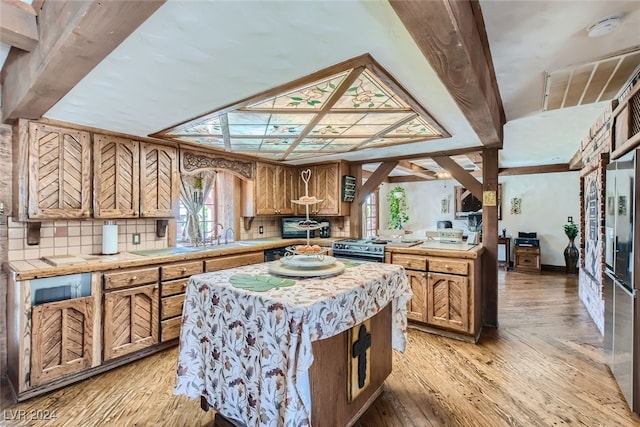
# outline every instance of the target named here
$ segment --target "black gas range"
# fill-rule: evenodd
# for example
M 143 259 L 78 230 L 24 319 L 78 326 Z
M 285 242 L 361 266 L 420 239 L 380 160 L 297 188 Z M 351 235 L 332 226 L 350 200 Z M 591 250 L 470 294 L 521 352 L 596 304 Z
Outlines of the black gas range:
M 347 239 L 345 240 L 336 241 L 332 243 L 332 249 L 334 258 L 335 257 L 375 262 L 384 262 L 384 255 L 385 247 L 388 242 L 384 240 L 360 239 Z

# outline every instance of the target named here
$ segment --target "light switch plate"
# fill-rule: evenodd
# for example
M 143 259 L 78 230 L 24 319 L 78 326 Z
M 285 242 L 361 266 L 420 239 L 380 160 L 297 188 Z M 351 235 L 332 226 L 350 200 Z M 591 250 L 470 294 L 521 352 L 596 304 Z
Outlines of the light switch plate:
M 140 244 L 140 233 L 133 233 L 132 236 L 132 244 L 136 245 Z

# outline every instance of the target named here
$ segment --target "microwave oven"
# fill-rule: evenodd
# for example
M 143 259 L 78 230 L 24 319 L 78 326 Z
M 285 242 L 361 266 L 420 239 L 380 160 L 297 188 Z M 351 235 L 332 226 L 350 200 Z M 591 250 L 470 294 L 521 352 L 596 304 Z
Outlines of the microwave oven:
M 299 223 L 306 220 L 306 217 L 282 217 L 281 220 L 281 224 L 282 238 L 307 238 L 307 230 L 301 229 L 297 227 Z M 309 237 L 316 237 L 316 230 L 309 230 Z M 313 220 L 313 217 L 308 219 Z

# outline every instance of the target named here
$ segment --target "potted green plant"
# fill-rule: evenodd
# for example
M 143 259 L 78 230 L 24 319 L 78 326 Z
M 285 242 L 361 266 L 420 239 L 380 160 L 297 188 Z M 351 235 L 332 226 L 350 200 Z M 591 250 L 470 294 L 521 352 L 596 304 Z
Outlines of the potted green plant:
M 403 229 L 403 223 L 406 223 L 410 219 L 407 213 L 406 190 L 400 186 L 395 186 L 389 193 L 387 196 L 387 200 L 389 203 L 389 229 Z
M 572 222 L 569 222 L 563 226 L 565 234 L 569 239 L 569 243 L 564 252 L 565 264 L 567 273 L 573 274 L 577 273 L 577 265 L 579 254 L 579 252 L 574 243 L 575 238 L 578 234 L 578 225 Z

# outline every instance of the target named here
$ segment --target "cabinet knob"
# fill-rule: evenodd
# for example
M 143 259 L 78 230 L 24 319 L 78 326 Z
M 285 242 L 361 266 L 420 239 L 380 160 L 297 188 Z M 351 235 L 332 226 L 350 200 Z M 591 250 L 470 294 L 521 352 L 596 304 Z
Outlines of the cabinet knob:
M 133 275 L 135 276 L 130 277 L 130 279 L 128 280 L 133 281 L 137 280 L 137 276 Z
M 452 269 L 449 265 L 445 264 L 445 268 L 448 270 L 451 270 Z
M 181 273 L 185 273 L 187 270 L 188 269 L 184 267 L 182 268 L 181 269 Z

